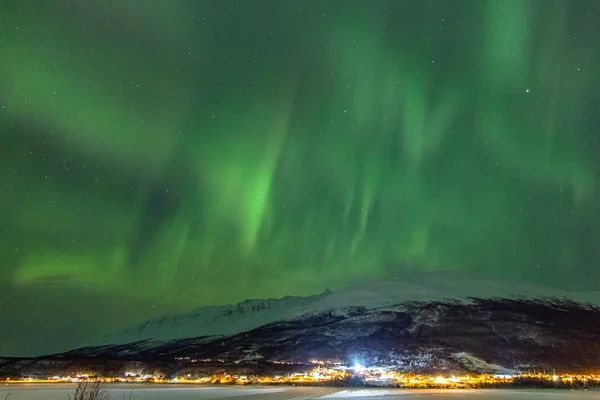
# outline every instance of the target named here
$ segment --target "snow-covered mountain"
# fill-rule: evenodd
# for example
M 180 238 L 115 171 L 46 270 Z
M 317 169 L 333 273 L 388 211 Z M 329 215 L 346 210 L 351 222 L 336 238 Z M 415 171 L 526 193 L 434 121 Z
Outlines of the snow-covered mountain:
M 435 373 L 461 373 L 467 371 L 502 373 L 536 368 L 568 372 L 600 370 L 600 303 L 595 293 L 572 293 L 533 285 L 477 279 L 464 274 L 448 273 L 431 273 L 410 276 L 306 297 L 286 297 L 281 299 L 249 300 L 233 305 L 200 308 L 188 314 L 155 319 L 106 338 L 104 343 L 51 356 L 47 359 L 64 368 L 72 368 L 72 362 L 106 368 L 124 362 L 140 362 L 148 368 L 158 366 L 168 374 L 203 369 L 220 372 L 223 365 L 251 366 L 256 369 L 286 364 L 306 364 L 315 359 L 338 361 L 345 364 L 382 365 L 405 371 Z M 24 363 L 19 371 L 31 371 L 32 365 Z
M 327 291 L 323 293 L 306 297 L 288 296 L 278 299 L 253 299 L 230 305 L 201 307 L 186 314 L 168 316 L 149 320 L 139 325 L 105 336 L 101 342 L 93 345 L 122 344 L 150 339 L 157 341 L 162 341 L 209 336 L 227 336 L 252 330 L 264 325 L 279 321 L 296 319 L 327 312 L 337 315 L 345 315 L 350 311 L 357 309 L 379 309 L 392 308 L 401 303 L 412 302 L 455 300 L 466 301 L 471 298 L 506 298 L 511 299 L 530 298 L 545 299 L 552 298 L 569 299 L 575 301 L 600 305 L 600 297 L 595 293 L 585 294 L 568 292 L 541 286 L 496 280 L 475 278 L 464 273 L 448 272 L 406 274 L 393 280 L 351 287 L 337 292 Z

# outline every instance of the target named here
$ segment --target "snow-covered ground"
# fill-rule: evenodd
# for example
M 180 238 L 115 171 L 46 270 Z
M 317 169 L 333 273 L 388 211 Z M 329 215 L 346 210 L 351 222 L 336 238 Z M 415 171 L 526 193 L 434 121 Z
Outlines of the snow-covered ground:
M 424 400 L 449 399 L 498 400 L 502 399 L 521 400 L 579 400 L 600 398 L 600 391 L 536 390 L 514 390 L 450 389 L 446 390 L 440 389 L 356 389 L 280 387 L 237 387 L 159 386 L 155 385 L 147 386 L 140 385 L 132 386 L 122 385 L 116 386 L 107 386 L 110 400 L 189 400 L 231 399 L 246 400 L 286 400 L 333 399 L 337 400 L 352 399 L 413 399 Z M 64 384 L 52 384 L 12 385 L 0 386 L 0 399 L 21 400 L 65 400 L 72 397 L 74 385 Z
M 537 285 L 491 279 L 476 278 L 466 273 L 452 272 L 437 272 L 435 273 L 404 273 L 392 280 L 351 287 L 335 292 L 329 292 L 306 297 L 294 297 L 290 296 L 279 299 L 265 299 L 247 300 L 238 304 L 218 306 L 201 307 L 186 314 L 162 317 L 147 321 L 140 325 L 109 335 L 99 342 L 90 343 L 90 345 L 109 344 L 122 344 L 145 339 L 166 340 L 212 335 L 230 335 L 254 329 L 265 324 L 331 310 L 338 314 L 351 307 L 364 307 L 368 309 L 390 307 L 402 303 L 412 301 L 464 300 L 470 297 L 483 298 L 563 298 L 600 305 L 600 293 L 581 293 L 569 292 Z

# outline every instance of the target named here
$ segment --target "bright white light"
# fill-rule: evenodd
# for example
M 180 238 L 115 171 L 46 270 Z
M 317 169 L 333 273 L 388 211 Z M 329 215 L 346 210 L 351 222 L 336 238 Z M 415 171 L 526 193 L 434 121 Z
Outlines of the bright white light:
M 364 367 L 359 363 L 355 363 L 353 367 L 353 368 L 356 372 L 360 372 L 364 371 Z

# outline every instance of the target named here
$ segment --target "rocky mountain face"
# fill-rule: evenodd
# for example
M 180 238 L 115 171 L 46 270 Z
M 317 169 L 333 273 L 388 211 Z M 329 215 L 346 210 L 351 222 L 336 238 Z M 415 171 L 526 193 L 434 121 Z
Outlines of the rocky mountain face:
M 584 371 L 597 370 L 600 366 L 600 308 L 594 305 L 563 299 L 543 299 L 471 298 L 460 300 L 407 302 L 375 308 L 357 307 L 313 313 L 267 324 L 245 332 L 219 337 L 210 336 L 163 342 L 139 341 L 131 344 L 85 348 L 62 354 L 62 358 L 89 356 L 106 358 L 145 359 L 171 359 L 179 357 L 202 360 L 222 360 L 226 362 L 248 362 L 283 361 L 308 364 L 311 359 L 340 361 L 347 365 L 358 363 L 365 365 L 387 365 L 408 371 L 439 372 L 469 371 L 497 373 L 543 369 L 562 371 Z

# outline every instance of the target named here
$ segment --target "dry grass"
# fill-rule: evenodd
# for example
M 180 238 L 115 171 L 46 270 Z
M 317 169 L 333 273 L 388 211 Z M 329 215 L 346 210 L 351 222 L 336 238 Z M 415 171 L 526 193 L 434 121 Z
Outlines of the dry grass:
M 108 392 L 101 388 L 100 382 L 79 382 L 76 387 L 74 395 L 73 400 L 108 400 Z

